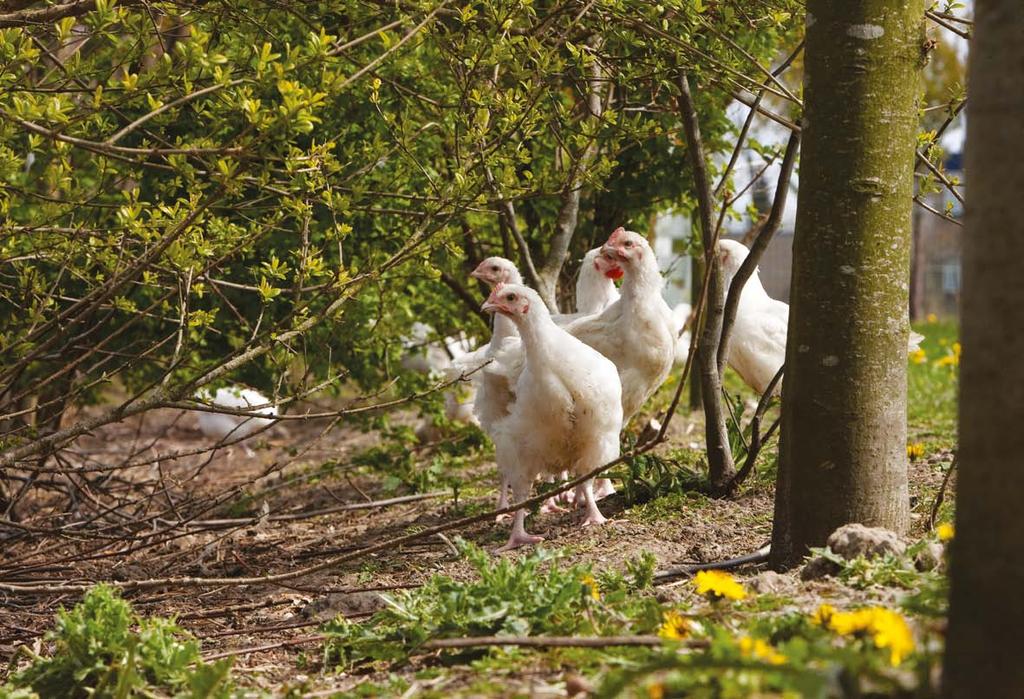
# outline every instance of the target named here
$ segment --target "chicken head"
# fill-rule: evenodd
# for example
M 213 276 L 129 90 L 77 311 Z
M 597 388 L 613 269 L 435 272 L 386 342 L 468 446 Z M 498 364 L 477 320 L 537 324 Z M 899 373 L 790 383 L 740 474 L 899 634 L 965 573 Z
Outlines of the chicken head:
M 636 232 L 628 231 L 619 226 L 611 235 L 601 250 L 620 266 L 631 266 L 641 261 L 647 254 L 654 254 L 645 238 Z
M 517 284 L 521 282 L 521 277 L 516 265 L 506 258 L 496 256 L 487 258 L 479 263 L 470 276 L 480 280 L 492 287 L 502 283 L 509 284 Z
M 521 285 L 499 283 L 494 288 L 482 307 L 482 311 L 500 313 L 511 317 L 524 316 L 529 313 L 532 301 L 540 299 L 535 292 Z
M 723 239 L 718 241 L 717 248 L 719 258 L 726 283 L 731 283 L 732 279 L 738 271 L 749 253 L 749 249 L 743 243 L 733 240 Z

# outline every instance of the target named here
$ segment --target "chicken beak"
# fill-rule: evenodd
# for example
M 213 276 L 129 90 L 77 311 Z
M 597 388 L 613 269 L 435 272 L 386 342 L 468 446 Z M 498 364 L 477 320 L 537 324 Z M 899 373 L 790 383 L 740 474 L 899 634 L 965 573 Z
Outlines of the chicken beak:
M 485 274 L 479 266 L 470 273 L 470 277 L 476 279 L 481 280 L 485 280 Z
M 623 261 L 627 258 L 622 249 L 614 244 L 606 243 L 602 248 L 602 254 L 606 255 L 617 261 Z
M 481 310 L 485 312 L 494 313 L 504 311 L 503 307 L 499 304 L 488 300 L 482 305 Z

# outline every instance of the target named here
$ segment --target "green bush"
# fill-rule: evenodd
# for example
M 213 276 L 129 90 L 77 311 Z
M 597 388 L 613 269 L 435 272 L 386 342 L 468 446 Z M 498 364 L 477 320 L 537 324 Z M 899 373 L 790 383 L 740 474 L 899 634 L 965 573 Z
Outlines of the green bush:
M 48 657 L 34 656 L 29 666 L 15 673 L 0 695 L 11 697 L 78 698 L 126 697 L 164 695 L 213 699 L 234 696 L 235 687 L 230 676 L 231 660 L 206 663 L 202 660 L 198 641 L 167 618 L 140 618 L 114 588 L 101 585 L 90 590 L 79 604 L 69 611 L 61 610 L 56 617 L 56 628 L 46 636 L 54 648 Z

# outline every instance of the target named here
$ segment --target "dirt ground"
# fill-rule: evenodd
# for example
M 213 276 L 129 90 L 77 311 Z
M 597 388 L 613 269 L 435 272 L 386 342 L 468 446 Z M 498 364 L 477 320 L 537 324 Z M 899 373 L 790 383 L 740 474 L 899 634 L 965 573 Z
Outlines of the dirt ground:
M 8 662 L 18 644 L 39 644 L 58 607 L 74 605 L 80 593 L 53 591 L 53 585 L 189 576 L 231 578 L 286 572 L 488 508 L 493 498 L 493 463 L 483 462 L 468 469 L 457 506 L 449 491 L 402 501 L 410 490 L 386 491 L 380 474 L 347 466 L 352 456 L 379 442 L 379 435 L 341 426 L 295 422 L 254 439 L 255 453 L 251 458 L 238 446 L 207 456 L 155 458 L 200 446 L 202 437 L 190 428 L 194 417 L 165 411 L 103 428 L 78 442 L 74 464 L 115 464 L 129 454 L 154 454 L 154 462 L 111 475 L 100 472 L 76 480 L 76 503 L 61 494 L 45 495 L 22 506 L 22 528 L 0 527 L 0 658 Z M 176 585 L 125 593 L 140 613 L 172 616 L 201 640 L 205 657 L 234 656 L 235 673 L 242 684 L 280 692 L 284 687 L 308 680 L 316 695 L 348 690 L 373 677 L 322 672 L 317 624 L 338 614 L 361 619 L 380 606 L 379 592 L 419 585 L 433 574 L 468 575 L 467 565 L 455 555 L 451 537 L 460 536 L 492 550 L 505 540 L 508 525 L 484 522 L 441 536 L 433 536 L 274 585 Z M 643 550 L 655 554 L 660 569 L 680 562 L 720 560 L 752 551 L 769 540 L 772 505 L 771 485 L 756 479 L 733 500 L 714 500 L 697 493 L 626 509 L 621 495 L 602 501 L 602 511 L 614 520 L 604 527 L 580 529 L 573 514 L 544 514 L 531 517 L 530 528 L 567 553 L 567 562 L 588 561 L 598 569 L 616 568 Z M 941 454 L 911 466 L 915 529 L 921 532 L 941 477 Z M 509 691 L 565 697 L 562 672 L 525 668 Z M 670 446 L 686 446 L 701 430 L 684 415 L 674 421 Z M 739 573 L 748 578 L 758 575 L 757 569 Z M 321 467 L 325 462 L 337 465 L 327 473 Z

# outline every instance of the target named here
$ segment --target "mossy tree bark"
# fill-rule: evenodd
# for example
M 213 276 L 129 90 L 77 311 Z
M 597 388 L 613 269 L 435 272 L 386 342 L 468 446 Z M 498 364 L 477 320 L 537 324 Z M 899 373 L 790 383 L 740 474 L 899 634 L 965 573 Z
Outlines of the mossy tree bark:
M 908 276 L 913 173 L 920 79 L 924 50 L 923 0 L 808 0 L 807 9 L 802 160 L 794 249 L 779 469 L 771 559 L 777 568 L 798 564 L 810 546 L 822 546 L 833 529 L 853 521 L 905 531 L 909 516 L 906 452 L 906 381 L 908 322 Z
M 1024 179 L 1024 7 L 1019 0 L 977 0 L 970 61 L 966 161 L 970 189 L 964 238 L 964 282 L 961 311 L 963 352 L 959 422 L 960 441 L 955 540 L 952 545 L 951 602 L 944 679 L 945 697 L 1024 697 L 1024 665 L 1020 661 L 1020 649 L 1024 642 L 1024 600 L 1019 589 L 1024 578 L 1024 557 L 1020 556 L 1024 530 L 1020 500 L 1024 487 L 1024 429 L 1024 337 L 1018 324 L 1024 301 L 1024 224 L 1019 203 L 1020 187 Z

